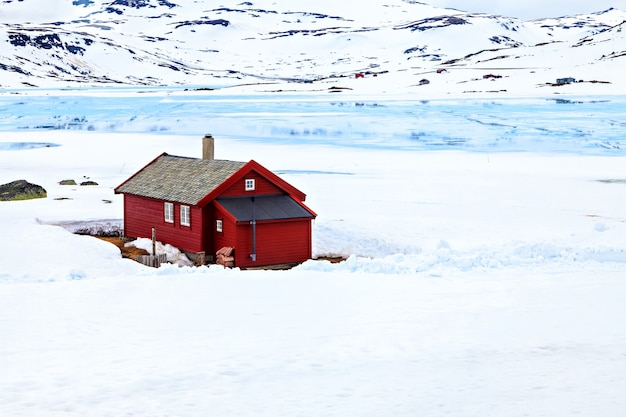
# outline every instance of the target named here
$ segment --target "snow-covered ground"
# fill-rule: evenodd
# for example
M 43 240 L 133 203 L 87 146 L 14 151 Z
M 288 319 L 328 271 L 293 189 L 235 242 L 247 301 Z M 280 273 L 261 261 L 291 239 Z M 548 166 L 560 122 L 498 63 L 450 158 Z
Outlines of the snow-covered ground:
M 72 234 L 67 230 L 77 223 L 120 223 L 123 203 L 111 190 L 160 152 L 199 157 L 201 132 L 154 131 L 126 132 L 96 124 L 96 131 L 3 128 L 0 143 L 51 143 L 59 146 L 0 151 L 0 184 L 21 178 L 46 187 L 48 199 L 0 203 L 0 415 L 12 416 L 448 416 L 584 416 L 623 417 L 626 406 L 626 252 L 626 161 L 622 151 L 594 152 L 584 147 L 590 140 L 600 142 L 625 123 L 619 105 L 611 117 L 597 118 L 572 104 L 570 116 L 585 125 L 578 152 L 553 150 L 550 144 L 533 152 L 410 149 L 365 141 L 356 146 L 341 142 L 243 140 L 239 137 L 217 137 L 216 158 L 242 160 L 255 159 L 307 193 L 307 204 L 319 214 L 314 224 L 314 256 L 343 254 L 350 259 L 340 264 L 311 260 L 289 271 L 238 271 L 214 266 L 195 268 L 167 265 L 155 270 L 120 258 L 118 248 L 94 238 Z M 516 129 L 534 125 L 541 132 L 541 115 L 535 120 L 516 115 Z M 95 180 L 99 186 L 60 186 L 61 179 Z M 421 124 L 437 125 L 433 111 Z M 14 124 L 10 111 L 3 113 L 3 123 Z M 483 131 L 471 132 L 466 137 L 482 136 Z M 569 135 L 568 127 L 553 134 Z

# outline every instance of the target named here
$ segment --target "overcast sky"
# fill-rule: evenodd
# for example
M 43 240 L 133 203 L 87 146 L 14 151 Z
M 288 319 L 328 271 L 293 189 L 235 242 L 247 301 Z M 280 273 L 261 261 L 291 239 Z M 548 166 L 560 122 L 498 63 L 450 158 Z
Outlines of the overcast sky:
M 522 1 L 500 0 L 422 0 L 423 2 L 431 4 L 432 6 L 453 8 L 465 11 L 474 12 L 482 12 L 510 17 L 515 17 L 526 20 L 535 19 L 543 17 L 558 17 L 562 16 L 602 11 L 612 7 L 626 11 L 626 0 L 616 0 L 610 1 L 598 0 L 594 1 L 584 0 L 528 0 Z

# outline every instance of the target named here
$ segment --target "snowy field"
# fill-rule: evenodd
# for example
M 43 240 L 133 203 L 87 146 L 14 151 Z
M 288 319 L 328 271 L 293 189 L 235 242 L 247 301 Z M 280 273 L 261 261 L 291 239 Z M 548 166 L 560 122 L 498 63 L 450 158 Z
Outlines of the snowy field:
M 0 184 L 22 178 L 47 188 L 48 199 L 0 203 L 0 415 L 5 416 L 473 416 L 585 416 L 624 417 L 626 408 L 626 218 L 626 156 L 622 139 L 626 99 L 621 96 L 570 100 L 392 101 L 311 96 L 288 106 L 275 100 L 226 97 L 214 109 L 206 95 L 195 101 L 188 95 L 142 94 L 140 99 L 128 97 L 53 92 L 51 99 L 0 96 Z M 311 260 L 289 271 L 247 271 L 169 266 L 153 269 L 120 258 L 117 247 L 67 231 L 78 225 L 122 223 L 122 199 L 111 190 L 162 151 L 177 155 L 199 156 L 204 133 L 216 136 L 216 158 L 260 162 L 306 193 L 308 206 L 319 214 L 313 226 L 314 256 L 341 255 L 350 257 L 340 264 Z M 60 186 L 61 179 L 96 180 L 96 187 Z

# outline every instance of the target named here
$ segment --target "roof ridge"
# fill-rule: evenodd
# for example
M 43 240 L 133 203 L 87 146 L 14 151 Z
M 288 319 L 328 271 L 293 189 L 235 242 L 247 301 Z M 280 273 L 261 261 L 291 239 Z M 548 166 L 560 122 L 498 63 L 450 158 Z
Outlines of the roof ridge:
M 197 157 L 193 157 L 181 155 L 173 155 L 165 153 L 161 157 L 166 157 L 177 158 L 193 160 L 208 161 L 232 162 L 244 164 L 247 162 L 243 161 L 238 161 L 226 159 L 217 159 L 219 158 L 211 159 L 205 159 Z

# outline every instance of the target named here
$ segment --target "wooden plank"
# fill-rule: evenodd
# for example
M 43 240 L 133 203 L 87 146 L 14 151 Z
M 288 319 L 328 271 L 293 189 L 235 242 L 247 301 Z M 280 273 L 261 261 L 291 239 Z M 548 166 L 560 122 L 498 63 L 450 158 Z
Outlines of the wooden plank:
M 144 265 L 157 268 L 163 263 L 167 262 L 167 254 L 159 254 L 157 255 L 139 255 L 134 259 L 138 262 Z

